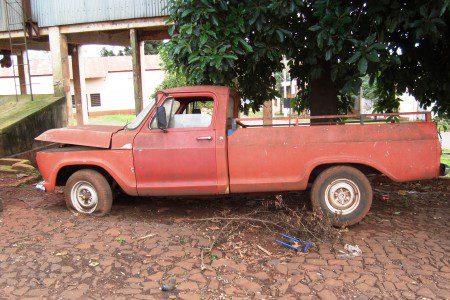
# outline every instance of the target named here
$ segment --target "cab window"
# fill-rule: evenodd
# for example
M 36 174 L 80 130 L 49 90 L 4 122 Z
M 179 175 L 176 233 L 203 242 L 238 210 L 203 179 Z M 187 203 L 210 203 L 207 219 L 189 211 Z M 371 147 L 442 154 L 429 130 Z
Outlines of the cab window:
M 169 120 L 169 124 L 168 128 L 197 128 L 208 127 L 211 125 L 214 107 L 214 102 L 212 98 L 208 97 L 190 98 L 168 98 L 163 102 L 166 112 L 167 120 Z M 150 127 L 152 129 L 157 129 L 156 118 L 153 118 Z

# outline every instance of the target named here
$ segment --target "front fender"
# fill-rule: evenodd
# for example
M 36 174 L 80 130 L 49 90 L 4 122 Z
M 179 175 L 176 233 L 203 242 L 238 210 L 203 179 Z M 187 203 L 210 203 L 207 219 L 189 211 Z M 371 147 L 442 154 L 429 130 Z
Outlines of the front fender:
M 94 166 L 104 169 L 118 184 L 128 195 L 137 195 L 136 182 L 134 171 L 132 152 L 131 150 L 109 150 L 85 147 L 69 147 L 65 148 L 51 149 L 37 153 L 37 161 L 39 169 L 44 179 L 44 186 L 46 190 L 50 192 L 54 191 L 58 174 L 62 168 L 69 166 L 87 166 L 85 167 Z

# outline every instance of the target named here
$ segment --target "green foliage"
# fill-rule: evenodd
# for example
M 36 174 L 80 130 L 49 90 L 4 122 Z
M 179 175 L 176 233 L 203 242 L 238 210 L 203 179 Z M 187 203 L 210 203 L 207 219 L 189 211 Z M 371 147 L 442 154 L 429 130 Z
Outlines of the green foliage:
M 289 70 L 291 78 L 298 78 L 298 84 L 302 91 L 298 96 L 298 106 L 309 107 L 311 83 L 329 74 L 337 89 L 337 94 L 333 96 L 339 100 L 340 111 L 347 111 L 352 95 L 358 94 L 364 76 L 369 76 L 371 84 L 376 82 L 379 99 L 377 107 L 378 111 L 396 111 L 399 100 L 396 96 L 408 91 L 424 106 L 435 105 L 435 112 L 447 115 L 450 111 L 450 73 L 448 67 L 450 60 L 448 53 L 449 36 L 448 27 L 450 15 L 449 0 L 426 1 L 422 0 L 407 1 L 393 0 L 371 1 L 303 0 L 267 0 L 253 1 L 227 0 L 169 0 L 169 7 L 172 39 L 163 45 L 167 52 L 166 63 L 169 70 L 185 74 L 189 84 L 223 84 L 237 88 L 243 98 L 252 100 L 249 108 L 258 109 L 262 102 L 278 94 L 274 75 L 282 70 L 281 60 L 284 54 L 289 60 Z
M 162 44 L 162 41 L 157 41 L 145 41 L 144 44 L 144 51 L 145 55 L 151 55 L 158 54 L 159 52 L 159 50 Z
M 152 98 L 155 96 L 156 92 L 176 87 L 188 86 L 187 82 L 186 77 L 181 74 L 171 73 L 173 72 L 170 72 L 166 73 L 164 78 L 162 82 L 156 87 L 154 92 L 151 96 Z
M 107 47 L 103 47 L 100 52 L 100 54 L 102 57 L 115 56 L 115 54 L 113 50 L 109 50 L 105 48 Z
M 122 49 L 118 50 L 116 54 L 113 50 L 109 50 L 104 47 L 101 49 L 100 54 L 102 57 L 111 56 L 131 56 L 132 52 L 131 47 L 127 46 Z M 149 40 L 151 41 L 145 41 L 144 44 L 144 54 L 147 55 L 151 55 L 158 54 L 161 46 L 162 45 L 162 41 L 155 41 Z
M 434 120 L 437 124 L 438 131 L 441 132 L 446 132 L 450 131 L 450 119 L 439 117 L 435 117 Z

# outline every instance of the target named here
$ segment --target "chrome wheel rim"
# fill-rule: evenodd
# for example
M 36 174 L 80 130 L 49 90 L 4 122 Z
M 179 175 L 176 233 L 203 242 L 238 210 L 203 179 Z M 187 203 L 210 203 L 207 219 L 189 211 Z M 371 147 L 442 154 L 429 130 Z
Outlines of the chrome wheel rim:
M 333 213 L 344 215 L 352 213 L 359 205 L 361 196 L 360 191 L 357 185 L 352 181 L 348 179 L 337 179 L 328 185 L 325 191 L 325 202 L 329 210 Z
M 96 209 L 98 205 L 98 196 L 96 191 L 92 184 L 88 182 L 83 181 L 79 181 L 72 187 L 71 192 L 71 201 L 74 208 L 79 212 L 87 214 L 93 213 Z

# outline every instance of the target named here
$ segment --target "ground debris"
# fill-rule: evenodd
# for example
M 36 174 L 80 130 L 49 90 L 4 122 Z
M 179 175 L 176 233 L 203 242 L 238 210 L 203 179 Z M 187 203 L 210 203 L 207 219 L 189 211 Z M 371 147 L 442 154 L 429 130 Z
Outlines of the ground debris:
M 362 252 L 358 245 L 355 245 L 345 244 L 344 248 L 345 250 L 345 252 L 340 250 L 338 251 L 342 253 L 338 255 L 338 258 L 342 259 L 358 257 L 362 255 Z
M 205 234 L 210 238 L 211 242 L 207 249 L 211 251 L 216 247 L 221 247 L 222 250 L 233 248 L 241 257 L 252 252 L 247 247 L 254 247 L 252 235 L 256 231 L 267 236 L 273 236 L 273 241 L 278 237 L 279 233 L 285 233 L 290 236 L 297 237 L 317 243 L 329 242 L 336 243 L 339 239 L 341 235 L 341 231 L 333 227 L 330 220 L 323 216 L 319 216 L 313 212 L 304 204 L 299 203 L 295 195 L 277 195 L 266 198 L 260 202 L 254 202 L 252 205 L 248 204 L 243 209 L 236 212 L 226 209 L 217 212 L 215 216 L 207 218 L 195 218 L 183 219 L 187 222 L 206 222 L 206 230 Z M 271 251 L 259 245 L 256 246 L 267 255 L 272 255 Z M 273 243 L 266 246 L 280 252 L 280 249 Z M 245 240 L 249 242 L 244 245 L 238 246 L 237 240 L 241 241 Z

